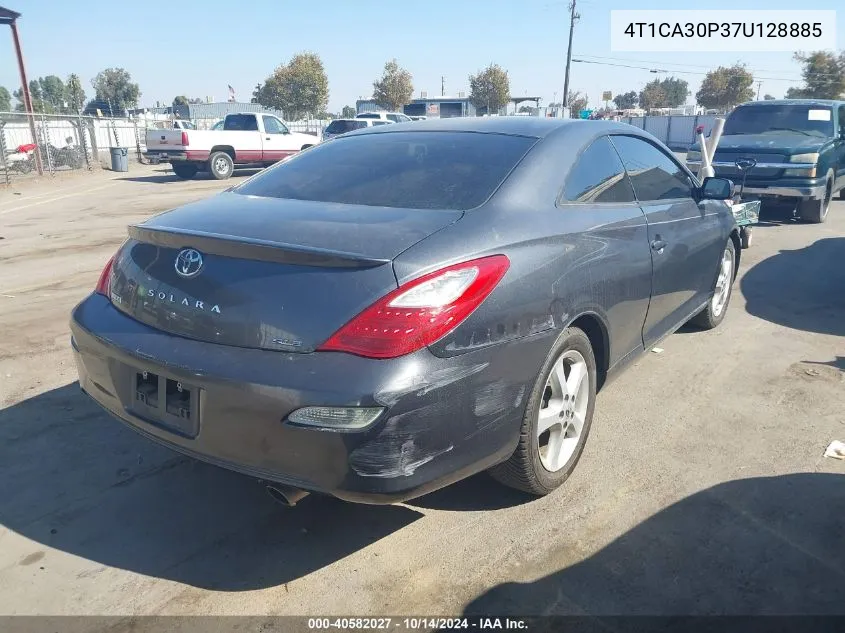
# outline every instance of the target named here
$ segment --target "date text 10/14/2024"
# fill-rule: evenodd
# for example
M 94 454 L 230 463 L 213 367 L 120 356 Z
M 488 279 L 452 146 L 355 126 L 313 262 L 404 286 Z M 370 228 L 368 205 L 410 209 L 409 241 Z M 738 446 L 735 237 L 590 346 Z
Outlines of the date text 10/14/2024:
M 528 630 L 528 624 L 524 619 L 505 617 L 442 618 L 436 617 L 402 617 L 398 618 L 382 617 L 352 617 L 342 618 L 308 618 L 308 630 L 317 631 L 340 630 L 377 630 L 422 631 L 451 629 L 468 630 Z

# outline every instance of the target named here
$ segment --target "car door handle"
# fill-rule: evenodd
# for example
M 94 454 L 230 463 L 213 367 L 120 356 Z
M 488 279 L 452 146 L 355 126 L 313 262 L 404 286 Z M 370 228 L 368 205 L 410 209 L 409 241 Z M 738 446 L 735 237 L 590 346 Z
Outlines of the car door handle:
M 656 239 L 651 242 L 651 248 L 656 251 L 661 252 L 668 245 L 665 241 L 661 239 Z

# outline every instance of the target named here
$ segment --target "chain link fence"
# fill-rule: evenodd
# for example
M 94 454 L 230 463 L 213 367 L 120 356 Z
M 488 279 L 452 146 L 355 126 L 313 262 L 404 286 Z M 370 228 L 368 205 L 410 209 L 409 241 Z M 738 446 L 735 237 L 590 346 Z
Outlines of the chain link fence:
M 77 115 L 30 114 L 15 112 L 0 112 L 0 182 L 10 184 L 21 179 L 72 171 L 87 171 L 98 170 L 110 164 L 109 148 L 114 147 L 128 148 L 136 154 L 137 159 L 141 162 L 144 149 L 145 130 L 135 120 L 103 118 Z

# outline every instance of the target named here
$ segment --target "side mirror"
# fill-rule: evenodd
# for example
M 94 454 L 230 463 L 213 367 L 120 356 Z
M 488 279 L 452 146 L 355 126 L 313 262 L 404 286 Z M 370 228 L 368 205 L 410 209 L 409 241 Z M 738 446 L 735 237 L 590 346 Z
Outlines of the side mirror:
M 715 177 L 706 177 L 700 189 L 700 195 L 701 199 L 727 200 L 731 198 L 733 193 L 733 182 L 727 179 Z

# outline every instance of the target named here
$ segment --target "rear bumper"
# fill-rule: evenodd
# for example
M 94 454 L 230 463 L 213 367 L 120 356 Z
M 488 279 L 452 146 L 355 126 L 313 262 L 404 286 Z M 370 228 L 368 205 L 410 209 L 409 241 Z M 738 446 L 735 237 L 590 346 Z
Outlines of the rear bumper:
M 166 162 L 203 162 L 207 160 L 210 152 L 206 151 L 162 150 L 148 150 L 143 153 L 144 157 L 151 161 Z
M 357 502 L 390 503 L 419 496 L 505 460 L 515 448 L 530 385 L 551 344 L 548 333 L 446 359 L 436 357 L 426 350 L 395 360 L 377 361 L 340 353 L 291 354 L 223 346 L 171 336 L 139 323 L 115 310 L 104 296 L 91 295 L 74 309 L 71 320 L 72 344 L 82 389 L 111 414 L 145 436 L 184 454 L 248 475 Z M 137 412 L 135 376 L 144 370 L 196 388 L 198 405 L 198 430 L 193 437 L 179 434 Z M 292 426 L 284 421 L 293 410 L 306 406 L 384 406 L 385 411 L 373 427 L 359 432 L 336 432 Z

